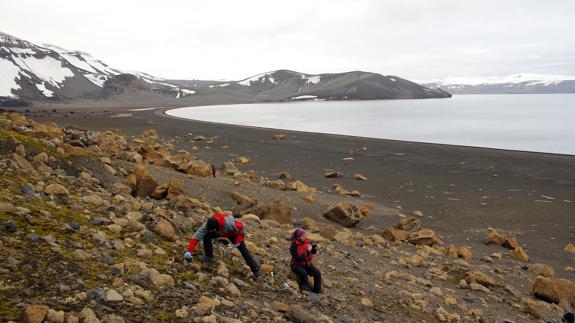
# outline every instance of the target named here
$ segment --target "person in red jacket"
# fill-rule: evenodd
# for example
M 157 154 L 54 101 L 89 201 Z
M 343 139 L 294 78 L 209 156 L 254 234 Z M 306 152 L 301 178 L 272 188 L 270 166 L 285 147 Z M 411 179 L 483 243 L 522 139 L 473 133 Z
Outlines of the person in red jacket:
M 313 255 L 317 253 L 317 245 L 309 240 L 304 229 L 303 228 L 299 228 L 294 231 L 291 240 L 290 252 L 292 257 L 291 262 L 291 269 L 298 277 L 300 284 L 300 291 L 309 291 L 307 275 L 311 275 L 314 280 L 314 285 L 312 291 L 317 294 L 321 292 L 321 273 L 312 263 Z
M 212 239 L 220 237 L 225 237 L 229 239 L 234 247 L 238 248 L 244 259 L 250 268 L 255 277 L 260 276 L 260 266 L 253 258 L 248 250 L 244 240 L 246 235 L 246 225 L 239 221 L 237 221 L 233 215 L 223 214 L 215 214 L 195 232 L 189 242 L 189 246 L 184 254 L 184 258 L 191 261 L 197 245 L 201 241 L 203 240 L 205 255 L 202 259 L 206 262 L 213 262 L 213 250 Z

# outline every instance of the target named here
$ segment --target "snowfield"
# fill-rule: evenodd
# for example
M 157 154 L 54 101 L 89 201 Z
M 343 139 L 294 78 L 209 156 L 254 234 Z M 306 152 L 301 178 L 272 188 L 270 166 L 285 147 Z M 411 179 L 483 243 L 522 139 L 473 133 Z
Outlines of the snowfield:
M 0 96 L 14 97 L 15 96 L 12 92 L 12 90 L 17 90 L 21 88 L 16 82 L 16 78 L 19 77 L 20 68 L 14 64 L 10 61 L 0 58 Z

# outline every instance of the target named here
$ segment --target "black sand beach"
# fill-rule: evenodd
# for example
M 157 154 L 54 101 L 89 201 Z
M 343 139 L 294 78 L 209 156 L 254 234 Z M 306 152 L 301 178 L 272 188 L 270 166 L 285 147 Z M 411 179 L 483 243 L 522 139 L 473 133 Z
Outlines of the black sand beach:
M 409 142 L 254 128 L 177 119 L 164 115 L 161 110 L 131 111 L 110 108 L 106 113 L 85 109 L 71 114 L 60 111 L 51 115 L 37 114 L 35 119 L 99 130 L 117 128 L 128 134 L 138 134 L 150 128 L 156 128 L 163 137 L 181 138 L 175 148 L 190 150 L 197 147 L 192 153 L 220 167 L 223 162 L 239 156 L 248 156 L 252 161 L 241 170 L 255 170 L 261 175 L 275 180 L 282 171 L 289 171 L 298 179 L 327 193 L 335 182 L 350 190 L 358 190 L 362 195 L 360 199 L 402 209 L 400 213 L 409 214 L 415 210 L 422 210 L 425 224 L 442 235 L 444 240 L 458 244 L 467 244 L 480 253 L 501 252 L 498 248 L 484 245 L 488 226 L 515 234 L 533 261 L 551 264 L 557 268 L 559 276 L 571 275 L 560 269 L 575 263 L 575 259 L 563 249 L 566 244 L 575 241 L 575 156 L 536 153 Z M 376 217 L 361 225 L 386 227 L 398 221 L 397 217 Z M 201 141 L 193 143 L 185 135 L 190 133 L 216 139 L 211 144 Z M 344 174 L 342 178 L 324 178 L 324 172 L 336 169 Z M 361 181 L 353 179 L 356 172 L 365 175 L 369 180 Z M 284 140 L 273 140 L 272 135 L 283 132 L 286 136 Z M 125 112 L 125 117 L 110 117 Z M 228 150 L 222 149 L 223 145 L 230 145 Z

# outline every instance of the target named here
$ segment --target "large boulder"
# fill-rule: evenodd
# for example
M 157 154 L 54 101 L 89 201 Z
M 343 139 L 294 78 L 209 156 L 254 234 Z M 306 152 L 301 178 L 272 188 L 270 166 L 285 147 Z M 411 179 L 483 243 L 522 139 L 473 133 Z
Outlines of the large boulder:
M 228 162 L 224 162 L 223 165 L 224 172 L 228 175 L 233 176 L 238 173 L 240 173 L 239 169 L 237 168 L 233 162 L 229 161 Z
M 542 276 L 538 276 L 535 280 L 532 289 L 532 294 L 536 297 L 545 301 L 558 304 L 567 310 L 569 306 L 575 306 L 575 281 L 564 279 L 550 278 L 546 278 Z
M 309 186 L 302 182 L 298 180 L 293 182 L 289 185 L 289 189 L 292 190 L 300 192 L 312 193 L 316 192 L 316 188 L 312 187 Z
M 440 244 L 442 243 L 438 236 L 437 236 L 433 230 L 429 229 L 424 229 L 411 233 L 408 239 L 408 242 L 417 245 L 423 245 L 432 246 L 436 244 Z
M 418 220 L 412 217 L 408 217 L 408 218 L 401 219 L 394 227 L 400 230 L 412 232 L 421 230 L 422 226 L 421 221 Z
M 267 181 L 263 183 L 264 186 L 269 187 L 273 189 L 280 190 L 285 190 L 287 187 L 284 181 L 280 180 L 276 180 L 274 181 Z
M 137 197 L 145 197 L 152 194 L 158 185 L 158 184 L 143 165 L 136 165 L 134 169 L 130 175 L 126 179 L 126 184 L 132 188 L 132 194 Z
M 233 192 L 231 195 L 232 198 L 241 209 L 246 209 L 254 206 L 257 205 L 257 200 L 246 195 L 244 195 L 238 192 Z
M 510 237 L 507 235 L 499 232 L 495 229 L 493 228 L 488 228 L 487 241 L 485 242 L 489 245 L 494 244 L 513 250 L 519 246 L 515 237 Z
M 107 131 L 101 134 L 96 137 L 96 142 L 99 148 L 104 152 L 115 156 L 119 156 L 122 151 L 126 149 L 128 145 L 127 141 L 122 132 L 118 130 L 112 131 Z
M 348 202 L 341 202 L 331 207 L 322 215 L 326 218 L 330 220 L 340 224 L 346 227 L 353 227 L 357 225 L 362 219 L 362 215 L 358 207 Z
M 402 242 L 406 241 L 409 237 L 410 236 L 410 232 L 394 228 L 390 228 L 386 230 L 382 233 L 382 237 L 387 240 L 395 242 Z
M 163 219 L 159 221 L 154 225 L 154 231 L 155 231 L 162 236 L 167 239 L 172 241 L 176 241 L 177 239 L 177 235 L 176 230 L 170 222 L 164 219 Z
M 29 323 L 40 323 L 43 321 L 49 310 L 49 307 L 45 305 L 31 305 L 25 310 L 24 315 L 24 322 Z
M 44 189 L 44 193 L 50 195 L 58 195 L 65 196 L 69 195 L 69 193 L 68 189 L 61 185 L 56 183 L 55 183 L 47 185 Z
M 286 224 L 291 223 L 291 208 L 286 204 L 279 200 L 273 199 L 273 200 L 245 211 L 241 214 L 247 214 L 249 213 L 257 215 L 260 219 L 265 220 L 274 220 L 282 224 Z
M 192 160 L 187 164 L 183 170 L 186 173 L 192 175 L 204 177 L 211 176 L 211 169 L 210 165 L 200 160 Z

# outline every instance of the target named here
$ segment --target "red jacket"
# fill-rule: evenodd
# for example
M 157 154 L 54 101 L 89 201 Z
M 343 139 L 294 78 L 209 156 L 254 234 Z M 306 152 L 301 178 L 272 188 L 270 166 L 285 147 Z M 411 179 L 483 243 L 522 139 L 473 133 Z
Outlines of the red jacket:
M 234 244 L 239 244 L 245 239 L 246 231 L 246 226 L 241 222 L 236 220 L 232 215 L 222 214 L 214 214 L 212 217 L 218 221 L 219 227 L 217 231 L 215 232 L 215 236 L 220 237 L 226 237 L 230 239 Z M 196 246 L 208 233 L 207 224 L 208 223 L 204 223 L 193 235 L 189 243 L 187 251 L 191 252 L 195 252 Z
M 291 265 L 297 264 L 304 267 L 308 267 L 312 264 L 313 255 L 315 250 L 309 251 L 308 249 L 311 245 L 310 241 L 306 239 L 306 240 L 302 242 L 298 239 L 293 239 L 290 248 L 290 252 L 292 256 Z

